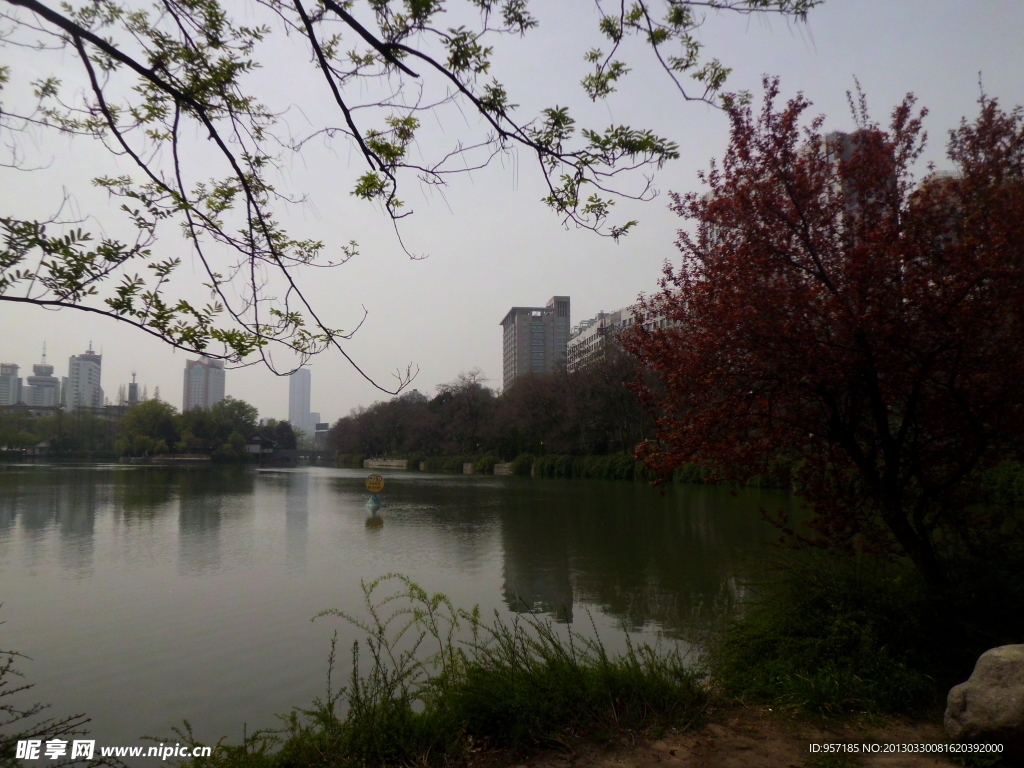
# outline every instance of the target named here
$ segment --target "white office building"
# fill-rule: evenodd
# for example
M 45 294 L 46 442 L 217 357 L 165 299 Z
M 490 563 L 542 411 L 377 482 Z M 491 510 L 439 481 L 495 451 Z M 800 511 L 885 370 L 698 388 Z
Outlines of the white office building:
M 31 407 L 57 407 L 61 401 L 61 381 L 53 375 L 54 366 L 47 363 L 45 344 L 41 363 L 33 365 L 33 375 L 28 377 L 22 395 L 22 401 Z
M 4 363 L 0 365 L 0 406 L 11 406 L 16 405 L 21 402 L 22 394 L 22 381 L 19 375 L 19 366 L 15 364 L 10 364 Z
M 319 413 L 311 412 L 311 371 L 306 368 L 302 368 L 289 375 L 289 397 L 288 420 L 294 429 L 300 430 L 310 439 L 314 436 L 315 426 L 320 419 Z
M 208 409 L 225 398 L 225 377 L 224 362 L 204 357 L 197 360 L 186 361 L 183 383 L 183 412 L 195 408 Z
M 585 368 L 603 359 L 611 344 L 617 344 L 617 336 L 624 330 L 639 324 L 652 331 L 673 327 L 677 324 L 664 316 L 651 313 L 642 314 L 637 306 L 632 306 L 609 312 L 600 311 L 594 318 L 583 321 L 572 329 L 567 346 L 567 369 L 571 372 Z
M 90 343 L 89 349 L 85 353 L 78 355 L 74 355 L 69 358 L 69 368 L 62 398 L 67 409 L 71 411 L 81 408 L 101 408 L 104 404 L 104 395 L 101 386 L 101 378 L 102 356 L 94 352 Z

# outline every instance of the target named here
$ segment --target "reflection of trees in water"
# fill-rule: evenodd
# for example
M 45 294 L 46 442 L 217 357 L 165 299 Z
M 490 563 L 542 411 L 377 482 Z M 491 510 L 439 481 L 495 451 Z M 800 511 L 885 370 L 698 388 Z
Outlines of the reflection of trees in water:
M 126 522 L 158 517 L 170 511 L 176 487 L 176 469 L 156 466 L 142 466 L 129 470 L 114 473 L 114 505 L 115 515 Z
M 56 486 L 57 496 L 56 514 L 59 530 L 59 560 L 61 568 L 82 577 L 91 571 L 94 546 L 95 522 L 98 510 L 109 508 L 112 500 L 110 483 L 97 484 L 84 472 L 72 472 L 70 482 L 64 482 Z
M 787 493 L 702 486 L 672 486 L 664 496 L 646 486 L 625 483 L 534 481 L 537 492 L 519 494 L 501 518 L 505 557 L 505 597 L 511 609 L 516 595 L 533 600 L 533 607 L 559 612 L 569 600 L 592 603 L 635 628 L 652 621 L 670 631 L 679 632 L 702 624 L 743 596 L 741 575 L 751 555 L 775 535 L 760 518 L 760 507 L 791 504 Z
M 0 534 L 4 534 L 13 528 L 18 516 L 20 496 L 20 489 L 10 481 L 15 473 L 0 471 Z
M 204 574 L 217 569 L 221 563 L 220 536 L 222 498 L 219 494 L 198 491 L 188 488 L 182 488 L 179 497 L 179 529 L 178 568 L 180 572 L 190 575 Z
M 179 540 L 178 555 L 179 572 L 189 575 L 198 575 L 217 570 L 221 564 L 221 528 L 226 498 L 233 496 L 252 496 L 254 489 L 254 475 L 243 468 L 204 468 L 199 470 L 183 469 L 177 475 Z
M 388 525 L 414 523 L 423 527 L 423 535 L 432 537 L 445 555 L 461 563 L 476 562 L 494 545 L 493 538 L 497 517 L 508 491 L 502 484 L 494 482 L 493 478 L 462 478 L 434 475 L 385 473 L 386 487 L 379 495 L 383 503 L 379 514 L 388 518 Z M 330 492 L 363 506 L 370 496 L 364 485 L 365 477 L 349 476 L 332 477 L 328 485 Z
M 285 495 L 285 531 L 286 565 L 289 571 L 305 569 L 307 561 L 308 535 L 311 482 L 310 472 L 301 470 L 262 471 L 258 475 L 258 481 L 261 488 L 271 488 L 276 495 Z
M 285 488 L 286 510 L 285 524 L 286 542 L 286 565 L 289 570 L 304 570 L 306 565 L 308 536 L 310 477 L 308 472 L 287 473 L 287 484 Z
M 82 468 L 47 468 L 42 470 L 6 471 L 0 474 L 0 531 L 12 528 L 17 522 L 27 534 L 27 546 L 31 548 L 41 540 L 41 534 L 54 529 L 58 537 L 58 561 L 62 569 L 79 576 L 87 574 L 92 569 L 96 517 L 98 512 L 111 506 L 110 471 L 104 472 L 104 479 L 97 484 L 95 472 Z

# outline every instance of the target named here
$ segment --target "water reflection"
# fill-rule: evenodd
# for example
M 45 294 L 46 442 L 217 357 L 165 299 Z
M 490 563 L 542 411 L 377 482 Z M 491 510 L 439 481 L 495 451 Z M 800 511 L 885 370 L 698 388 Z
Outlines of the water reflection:
M 642 484 L 389 473 L 380 511 L 366 508 L 365 472 L 320 469 L 272 470 L 120 466 L 0 468 L 0 599 L 17 618 L 3 628 L 11 644 L 48 660 L 40 666 L 40 695 L 88 711 L 106 743 L 127 743 L 142 733 L 162 732 L 185 716 L 207 728 L 210 741 L 252 723 L 320 695 L 325 625 L 307 620 L 326 606 L 358 611 L 362 598 L 358 582 L 391 571 L 407 573 L 430 590 L 444 590 L 461 606 L 536 611 L 556 619 L 586 624 L 589 611 L 602 632 L 619 620 L 632 628 L 661 629 L 689 640 L 710 615 L 740 599 L 748 557 L 776 535 L 760 521 L 759 508 L 790 504 L 787 494 L 694 486 L 670 488 L 664 495 Z M 52 615 L 65 611 L 76 619 L 59 633 L 52 632 Z M 75 582 L 56 589 L 53 581 L 71 577 Z M 25 626 L 21 639 L 8 633 Z
M 219 570 L 222 565 L 222 541 L 221 530 L 226 503 L 231 496 L 250 497 L 254 494 L 253 474 L 242 469 L 232 468 L 212 471 L 194 470 L 179 473 L 177 486 L 178 498 L 178 564 L 179 572 L 189 575 L 203 575 Z M 243 508 L 251 512 L 251 498 L 247 498 Z
M 724 613 L 743 597 L 742 579 L 737 578 L 750 563 L 750 554 L 763 548 L 771 532 L 760 519 L 760 508 L 791 504 L 788 495 L 777 492 L 697 486 L 669 488 L 663 497 L 646 486 L 612 482 L 539 484 L 534 481 L 502 514 L 504 598 L 510 610 L 539 610 L 571 621 L 573 604 L 587 603 L 637 629 L 652 622 L 674 633 L 701 625 Z
M 306 472 L 292 472 L 286 474 L 287 482 L 285 489 L 285 511 L 286 563 L 289 571 L 305 571 L 308 541 L 310 488 L 310 475 Z
M 54 508 L 54 516 L 60 531 L 58 560 L 66 574 L 78 578 L 88 576 L 92 571 L 96 515 L 99 509 L 110 505 L 110 487 L 106 485 L 96 485 L 83 473 L 74 473 L 71 482 L 57 486 Z
M 501 597 L 508 610 L 539 612 L 562 622 L 578 619 L 581 606 L 615 617 L 633 630 L 652 624 L 677 635 L 703 630 L 709 622 L 729 612 L 744 596 L 744 574 L 749 571 L 752 554 L 763 550 L 775 534 L 761 519 L 761 509 L 790 509 L 792 502 L 787 492 L 704 486 L 673 486 L 663 493 L 640 483 L 430 476 L 399 473 L 389 476 L 385 500 L 389 526 L 415 526 L 421 537 L 437 537 L 428 546 L 447 548 L 459 562 L 477 561 L 491 551 L 493 533 L 497 531 L 501 564 Z M 349 475 L 330 478 L 327 483 L 341 503 L 365 503 L 362 478 Z M 380 529 L 384 521 L 370 514 L 365 521 L 367 529 Z

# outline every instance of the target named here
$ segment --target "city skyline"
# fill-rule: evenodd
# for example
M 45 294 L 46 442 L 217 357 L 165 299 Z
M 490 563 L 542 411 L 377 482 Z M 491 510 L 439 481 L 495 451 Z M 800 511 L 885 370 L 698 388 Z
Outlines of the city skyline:
M 698 104 L 685 104 L 666 96 L 664 75 L 638 58 L 636 66 L 594 121 L 643 123 L 680 142 L 681 159 L 669 163 L 654 181 L 660 196 L 649 204 L 619 201 L 615 217 L 640 220 L 638 228 L 618 244 L 581 230 L 567 229 L 537 201 L 547 193 L 528 171 L 525 154 L 513 163 L 518 174 L 494 166 L 457 181 L 444 190 L 409 191 L 408 207 L 417 213 L 402 222 L 402 234 L 414 254 L 430 257 L 410 262 L 382 213 L 320 184 L 301 167 L 290 170 L 318 203 L 295 207 L 302 234 L 329 244 L 358 240 L 361 253 L 337 270 L 298 270 L 298 277 L 329 325 L 351 332 L 368 311 L 365 322 L 344 350 L 385 387 L 395 383 L 391 373 L 413 363 L 420 371 L 411 386 L 423 391 L 478 366 L 492 387 L 502 383 L 501 311 L 560 290 L 572 294 L 574 318 L 593 318 L 599 311 L 632 305 L 638 293 L 655 291 L 663 261 L 679 259 L 673 244 L 682 221 L 669 210 L 668 192 L 701 191 L 696 173 L 722 154 L 729 135 L 726 115 Z M 728 87 L 760 94 L 763 73 L 779 74 L 785 99 L 801 91 L 815 103 L 810 113 L 826 115 L 826 131 L 854 128 L 845 94 L 860 80 L 874 119 L 885 122 L 890 110 L 911 90 L 930 111 L 925 125 L 932 138 L 918 166 L 934 160 L 942 170 L 946 131 L 976 112 L 981 87 L 1007 106 L 1024 103 L 1024 55 L 1012 30 L 1024 27 L 1024 3 L 990 1 L 968 14 L 954 2 L 837 2 L 813 9 L 806 29 L 726 17 L 700 34 L 709 51 L 733 69 Z M 0 304 L 0 328 L 11 329 L 0 344 L 0 360 L 30 369 L 46 339 L 51 361 L 64 361 L 86 348 L 90 337 L 106 350 L 102 376 L 111 394 L 136 371 L 152 393 L 156 384 L 176 406 L 185 354 L 122 324 L 73 312 Z M 541 26 L 518 48 L 508 86 L 525 109 L 577 90 L 585 64 L 559 35 L 586 26 L 565 7 L 539 8 Z M 309 407 L 331 423 L 354 407 L 389 397 L 367 383 L 334 351 L 308 361 L 319 382 Z M 249 401 L 268 417 L 285 418 L 288 383 L 256 366 L 232 371 L 226 394 Z M 51 169 L 30 174 L 33 189 L 51 185 L 73 160 L 73 150 L 55 150 Z M 559 49 L 554 70 L 537 74 L 538 50 Z M 286 373 L 302 362 L 271 348 L 274 362 Z M 160 247 L 161 259 L 183 245 L 170 234 Z M 182 258 L 182 273 L 200 275 L 188 254 Z M 37 217 L 52 213 L 52 200 L 42 200 Z M 347 168 L 345 156 L 332 159 Z

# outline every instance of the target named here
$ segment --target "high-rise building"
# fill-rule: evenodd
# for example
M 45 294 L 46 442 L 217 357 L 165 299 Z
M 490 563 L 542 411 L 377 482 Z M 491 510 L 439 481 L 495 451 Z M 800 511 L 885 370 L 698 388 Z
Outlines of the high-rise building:
M 223 361 L 203 357 L 197 360 L 186 361 L 183 384 L 183 411 L 198 408 L 208 409 L 225 398 L 225 373 Z
M 22 379 L 18 376 L 19 370 L 19 366 L 15 364 L 10 364 L 4 363 L 0 365 L 0 405 L 5 406 L 17 405 L 22 399 Z
M 553 296 L 544 307 L 512 307 L 501 322 L 503 329 L 503 388 L 508 389 L 519 377 L 532 373 L 550 373 L 564 368 L 566 363 L 566 353 L 570 327 L 570 296 Z
M 33 365 L 33 376 L 27 377 L 27 385 L 23 390 L 22 400 L 29 406 L 38 407 L 54 407 L 59 405 L 61 400 L 61 384 L 59 379 L 53 375 L 54 367 L 47 363 L 46 348 L 44 343 L 41 363 Z
M 101 376 L 102 356 L 94 352 L 90 341 L 89 349 L 85 353 L 78 355 L 74 355 L 69 358 L 69 370 L 62 398 L 65 406 L 71 411 L 81 408 L 101 408 L 104 403 L 103 391 L 101 387 Z
M 624 331 L 635 326 L 642 326 L 649 331 L 678 327 L 678 323 L 661 314 L 650 312 L 643 312 L 635 305 L 610 312 L 601 311 L 594 317 L 581 322 L 571 330 L 567 350 L 567 370 L 571 372 L 578 371 L 603 360 L 613 345 L 619 345 L 618 335 Z
M 136 381 L 136 374 L 133 370 L 132 377 L 132 382 L 128 384 L 127 397 L 127 403 L 130 407 L 139 403 L 139 392 L 138 385 Z
M 293 428 L 303 431 L 307 438 L 312 438 L 315 431 L 315 425 L 320 419 L 319 413 L 311 412 L 311 371 L 306 368 L 302 368 L 289 375 L 289 398 L 288 419 Z

